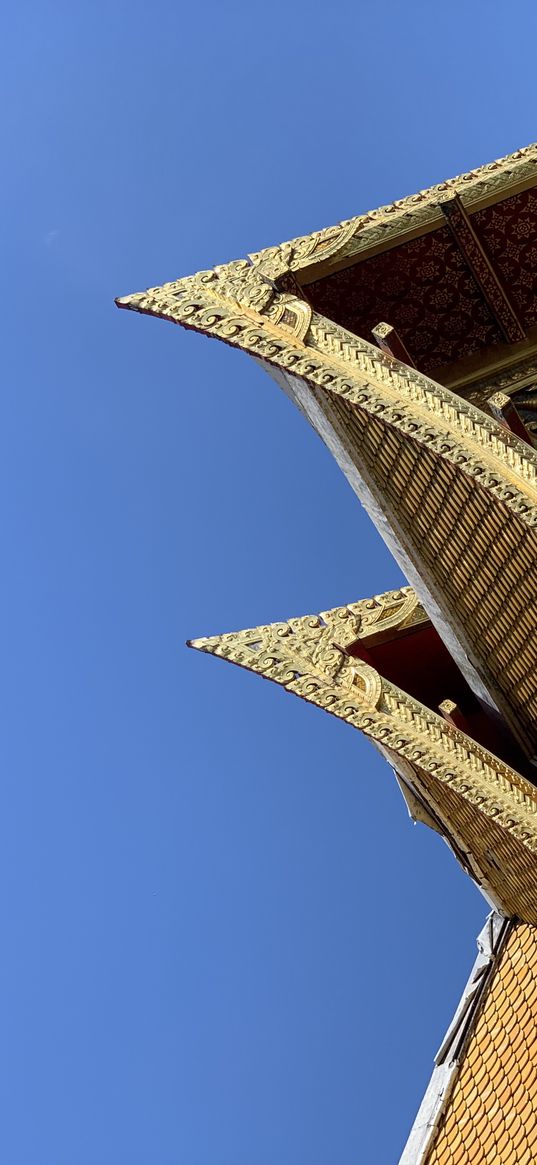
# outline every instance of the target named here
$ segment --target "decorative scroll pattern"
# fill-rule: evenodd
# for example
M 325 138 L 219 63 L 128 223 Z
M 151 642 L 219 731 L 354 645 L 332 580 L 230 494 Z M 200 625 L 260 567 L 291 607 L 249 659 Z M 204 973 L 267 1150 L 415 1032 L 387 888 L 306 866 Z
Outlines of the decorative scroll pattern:
M 479 493 L 481 508 L 494 498 L 519 518 L 529 534 L 537 525 L 537 453 L 498 423 L 456 395 L 312 311 L 310 306 L 292 292 L 280 290 L 289 273 L 290 252 L 259 256 L 253 266 L 241 260 L 119 301 L 121 306 L 156 315 L 216 337 L 247 352 L 308 385 L 313 395 L 331 417 L 341 414 L 346 436 L 377 430 L 378 440 L 403 445 L 421 460 L 437 461 L 442 469 L 453 470 L 453 498 L 458 498 L 457 481 Z M 465 610 L 459 629 L 464 630 L 464 650 L 477 652 L 472 636 L 477 612 Z M 519 533 L 519 565 L 527 559 L 533 571 L 534 552 Z M 516 629 L 510 628 L 509 652 L 515 647 Z M 364 451 L 355 441 L 356 456 L 359 461 Z M 443 575 L 439 584 L 443 595 L 448 589 Z M 486 585 L 487 569 L 479 574 L 479 582 Z M 486 681 L 491 677 L 485 660 Z M 523 694 L 526 704 L 533 692 Z
M 332 631 L 341 647 L 347 648 L 352 641 L 349 637 L 351 633 L 351 626 L 343 639 L 341 629 L 345 622 L 344 612 L 351 612 L 356 634 L 353 638 L 367 641 L 373 636 L 381 632 L 406 630 L 420 623 L 429 622 L 428 617 L 417 597 L 415 590 L 408 585 L 398 589 L 389 591 L 344 608 L 337 608 L 322 613 L 321 617 Z
M 352 706 L 357 712 L 365 706 L 377 707 L 380 696 L 380 680 L 373 668 L 346 655 L 346 649 L 358 639 L 366 639 L 376 632 L 407 628 L 428 620 L 413 589 L 405 587 L 360 602 L 322 612 L 318 615 L 299 618 L 217 637 L 192 640 L 189 645 L 197 649 L 218 655 L 267 677 L 307 699 L 314 699 L 319 686 L 337 687 L 336 702 L 338 708 L 343 707 L 342 715 Z
M 365 214 L 290 241 L 280 246 L 270 247 L 249 256 L 256 263 L 284 263 L 291 269 L 298 272 L 329 259 L 357 258 L 360 252 L 385 243 L 408 230 L 416 230 L 442 220 L 438 206 L 439 202 L 457 193 L 467 207 L 489 200 L 500 199 L 514 183 L 537 179 L 537 145 L 531 145 L 512 154 L 470 172 Z
M 404 760 L 436 785 L 445 785 L 472 811 L 471 826 L 475 831 L 475 811 L 493 820 L 495 829 L 529 852 L 537 854 L 537 790 L 525 778 L 440 717 L 381 677 L 373 668 L 345 654 L 344 648 L 371 626 L 366 607 L 360 603 L 321 614 L 216 637 L 193 640 L 189 645 L 259 673 L 364 732 L 395 757 Z M 389 620 L 395 619 L 392 594 L 385 609 Z M 505 871 L 492 872 L 501 890 Z M 523 860 L 523 885 L 527 886 L 528 869 Z M 399 592 L 402 598 L 412 596 L 409 589 Z M 374 622 L 377 629 L 382 621 L 382 613 Z M 405 602 L 401 602 L 400 615 L 405 611 Z M 412 612 L 407 606 L 407 618 L 412 619 Z
M 259 271 L 240 261 L 117 301 L 120 306 L 156 315 L 221 339 L 244 350 L 373 415 L 382 416 L 385 422 L 459 466 L 461 473 L 468 474 L 517 513 L 527 525 L 537 526 L 537 454 L 503 427 L 459 397 L 416 371 L 383 354 L 377 347 L 355 337 L 324 318 L 310 313 L 310 308 L 291 294 L 278 292 Z M 310 321 L 305 331 L 304 311 Z
M 238 260 L 148 290 L 144 292 L 116 299 L 117 306 L 165 318 L 224 340 L 253 352 L 256 346 L 256 339 L 252 349 L 242 342 L 245 330 L 254 323 L 265 324 L 273 335 L 303 343 L 308 333 L 313 311 L 306 301 L 291 293 L 278 291 L 275 282 L 276 270 L 269 264 L 266 271 L 260 266 L 254 267 L 245 260 Z

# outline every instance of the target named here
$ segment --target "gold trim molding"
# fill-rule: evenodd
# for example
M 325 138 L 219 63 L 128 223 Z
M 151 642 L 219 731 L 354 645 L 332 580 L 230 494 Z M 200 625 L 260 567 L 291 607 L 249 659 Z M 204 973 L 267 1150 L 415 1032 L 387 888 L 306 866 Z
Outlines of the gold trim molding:
M 254 264 L 283 263 L 305 283 L 320 277 L 319 266 L 345 265 L 414 235 L 445 225 L 440 203 L 457 195 L 468 212 L 480 209 L 537 183 L 537 144 L 531 144 L 518 151 L 473 170 L 364 214 L 276 246 L 252 253 L 250 258 Z
M 486 699 L 503 714 L 522 747 L 533 757 L 536 745 L 534 706 L 537 696 L 531 637 L 526 636 L 524 653 L 518 650 L 520 611 L 510 619 L 508 602 L 501 620 L 503 641 L 493 643 L 483 632 L 483 613 L 495 592 L 490 580 L 500 577 L 505 590 L 507 574 L 515 601 L 525 603 L 525 626 L 529 621 L 528 581 L 537 553 L 534 530 L 537 525 L 537 451 L 475 405 L 313 311 L 296 286 L 294 248 L 288 244 L 254 255 L 255 262 L 240 260 L 117 300 L 120 307 L 158 316 L 236 346 L 272 369 L 276 378 L 297 401 L 304 385 L 303 409 L 339 458 L 356 490 L 359 477 L 370 490 L 370 511 L 383 515 L 384 531 L 395 530 L 394 547 L 411 581 L 423 583 L 431 613 L 451 635 L 450 649 L 480 698 Z M 436 548 L 434 565 L 425 561 L 425 538 L 430 558 L 433 531 L 425 531 L 426 512 L 421 526 L 402 517 L 389 478 L 377 482 L 365 461 L 366 431 L 372 446 L 411 451 L 422 471 L 421 490 L 442 478 L 444 492 L 442 561 Z M 480 197 L 536 177 L 537 147 L 532 147 L 457 180 L 467 192 Z M 467 515 L 468 537 L 456 553 L 468 565 L 468 552 L 475 556 L 472 596 L 461 594 L 462 570 L 454 563 L 449 522 L 459 504 Z M 489 533 L 485 555 L 480 528 L 486 511 L 495 530 L 508 526 L 509 513 L 519 520 L 505 533 L 505 544 L 512 540 L 506 557 L 501 539 Z M 417 473 L 405 470 L 405 504 L 408 510 L 415 504 Z M 388 473 L 389 453 L 375 456 L 375 471 Z M 325 237 L 326 248 L 339 248 L 336 236 Z M 345 247 L 352 236 L 345 226 Z M 477 526 L 476 507 L 482 511 Z M 493 564 L 487 560 L 499 550 Z
M 189 646 L 220 657 L 272 680 L 291 692 L 331 713 L 366 734 L 397 763 L 411 766 L 427 796 L 429 806 L 442 822 L 447 839 L 455 839 L 458 852 L 462 843 L 473 856 L 473 865 L 511 913 L 529 914 L 525 890 L 537 850 L 537 789 L 524 777 L 446 721 L 382 677 L 373 667 L 347 654 L 346 649 L 357 639 L 388 627 L 396 631 L 426 617 L 410 587 L 368 600 L 309 616 L 219 636 L 191 640 Z M 475 833 L 485 829 L 483 817 L 500 832 L 509 848 L 509 862 L 504 869 L 496 846 L 496 866 L 483 863 L 476 852 Z M 523 870 L 523 887 L 508 885 L 518 867 Z
M 537 526 L 537 456 L 534 450 L 467 401 L 352 334 L 316 313 L 298 296 L 277 290 L 273 267 L 251 266 L 245 261 L 238 261 L 117 300 L 118 306 L 163 318 L 219 339 L 246 352 L 376 417 L 453 463 L 518 514 L 525 524 Z

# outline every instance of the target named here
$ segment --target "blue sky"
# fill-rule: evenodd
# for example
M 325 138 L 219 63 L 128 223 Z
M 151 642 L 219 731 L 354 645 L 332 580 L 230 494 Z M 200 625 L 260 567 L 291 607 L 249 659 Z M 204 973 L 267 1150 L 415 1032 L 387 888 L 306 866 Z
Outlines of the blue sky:
M 4 12 L 2 87 L 3 377 L 0 474 L 3 757 L 0 791 L 0 1109 L 0 1159 L 10 1165 L 389 1165 L 396 1161 L 473 957 L 486 906 L 436 836 L 410 823 L 390 772 L 357 733 L 259 679 L 183 648 L 185 639 L 320 610 L 398 585 L 402 578 L 327 452 L 273 383 L 244 356 L 164 323 L 116 311 L 113 298 L 335 222 L 513 150 L 535 137 L 535 7 L 530 3 L 372 4 L 252 4 L 21 3 Z

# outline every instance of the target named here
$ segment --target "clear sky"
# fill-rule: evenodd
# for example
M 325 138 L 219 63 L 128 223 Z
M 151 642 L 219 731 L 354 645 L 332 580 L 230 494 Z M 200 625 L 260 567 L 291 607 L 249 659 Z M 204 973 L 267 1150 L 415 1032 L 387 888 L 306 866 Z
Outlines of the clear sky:
M 535 137 L 535 5 L 515 2 L 386 3 L 152 4 L 138 0 L 17 2 L 4 11 L 2 89 L 3 380 L 1 429 L 2 753 L 0 792 L 0 1161 L 10 1165 L 386 1165 L 395 1164 L 428 1078 L 434 1054 L 472 963 L 486 906 L 438 837 L 411 823 L 390 772 L 356 732 L 252 675 L 184 649 L 184 639 L 312 612 L 398 586 L 402 577 L 322 444 L 269 378 L 239 353 L 159 321 L 116 311 L 112 298 L 233 258 L 363 211 L 511 151 Z

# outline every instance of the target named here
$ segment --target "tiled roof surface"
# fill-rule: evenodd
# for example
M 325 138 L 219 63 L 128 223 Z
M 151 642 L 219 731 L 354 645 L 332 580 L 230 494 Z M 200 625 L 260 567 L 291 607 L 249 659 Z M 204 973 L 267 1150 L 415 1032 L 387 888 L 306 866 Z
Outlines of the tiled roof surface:
M 535 788 L 525 786 L 528 796 L 523 803 L 518 800 L 516 786 L 512 785 L 509 794 L 509 807 L 501 818 L 485 811 L 485 805 L 478 790 L 472 790 L 469 781 L 466 792 L 434 774 L 413 763 L 414 786 L 429 809 L 433 811 L 464 867 L 472 866 L 473 875 L 481 886 L 486 886 L 488 892 L 509 916 L 521 917 L 526 922 L 537 926 L 537 902 L 534 888 L 537 876 L 537 854 L 529 850 L 523 839 L 535 816 L 537 795 Z M 516 811 L 517 802 L 522 809 L 513 830 L 509 827 L 508 814 Z M 491 791 L 496 785 L 506 789 L 499 771 L 497 777 L 486 777 Z M 397 767 L 398 758 L 394 751 L 392 764 Z
M 469 1039 L 465 1055 L 437 1133 L 423 1165 L 529 1165 L 537 1159 L 537 928 L 521 923 L 516 925 L 507 940 L 494 975 Z
M 400 528 L 404 530 L 422 578 L 426 570 L 434 580 L 435 595 L 448 603 L 450 625 L 462 627 L 485 685 L 502 704 L 501 711 L 511 713 L 510 725 L 523 745 L 537 751 L 537 676 L 534 628 L 534 595 L 537 566 L 537 540 L 534 532 L 501 500 L 493 499 L 480 488 L 479 480 L 461 472 L 458 464 L 409 439 L 407 434 L 386 423 L 381 416 L 369 416 L 343 399 L 332 397 L 329 414 L 348 446 L 358 451 L 359 464 L 366 467 L 388 511 L 396 515 Z

